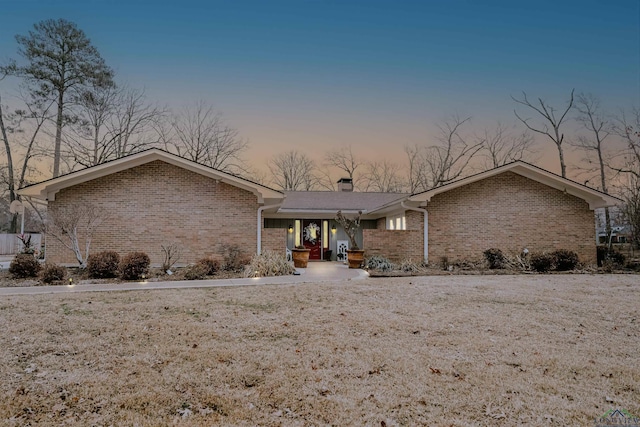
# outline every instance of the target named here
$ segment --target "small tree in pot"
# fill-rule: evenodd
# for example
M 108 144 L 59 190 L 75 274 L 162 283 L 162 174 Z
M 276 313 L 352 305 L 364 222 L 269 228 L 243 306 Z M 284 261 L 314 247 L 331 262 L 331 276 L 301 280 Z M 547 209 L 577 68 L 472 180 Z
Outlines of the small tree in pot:
M 360 268 L 364 260 L 364 250 L 361 250 L 356 240 L 357 233 L 360 228 L 360 226 L 362 211 L 359 211 L 355 218 L 348 218 L 340 211 L 338 211 L 335 220 L 341 225 L 348 237 L 350 242 L 350 248 L 347 252 L 347 255 L 349 264 L 349 268 Z

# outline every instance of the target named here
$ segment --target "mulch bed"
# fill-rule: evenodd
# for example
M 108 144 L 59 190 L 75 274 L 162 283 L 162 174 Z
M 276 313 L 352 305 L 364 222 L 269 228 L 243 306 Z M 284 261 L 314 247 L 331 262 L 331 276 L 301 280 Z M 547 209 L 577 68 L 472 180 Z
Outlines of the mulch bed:
M 118 278 L 111 278 L 97 279 L 89 278 L 85 272 L 77 268 L 67 268 L 67 275 L 64 281 L 56 282 L 48 284 L 43 282 L 40 278 L 15 278 L 6 270 L 0 271 L 0 287 L 21 287 L 65 285 L 69 284 L 70 280 L 75 284 L 81 285 L 86 284 L 95 284 L 124 283 L 129 282 Z M 149 282 L 172 281 L 181 281 L 186 280 L 184 274 L 186 269 L 182 268 L 176 269 L 173 275 L 169 275 L 157 268 L 150 271 L 149 276 L 145 279 Z M 242 272 L 226 271 L 218 271 L 215 275 L 207 276 L 204 279 L 220 279 L 239 278 L 244 277 Z M 138 282 L 138 280 L 133 280 L 132 282 Z

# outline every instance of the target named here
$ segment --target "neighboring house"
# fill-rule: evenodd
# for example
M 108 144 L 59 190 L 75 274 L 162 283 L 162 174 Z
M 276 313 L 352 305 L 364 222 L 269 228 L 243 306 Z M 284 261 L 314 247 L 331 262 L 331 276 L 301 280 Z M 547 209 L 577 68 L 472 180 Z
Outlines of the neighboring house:
M 595 242 L 594 209 L 617 204 L 618 199 L 523 162 L 514 162 L 419 194 L 375 193 L 353 192 L 350 180 L 339 181 L 340 192 L 281 192 L 251 181 L 201 165 L 158 149 L 152 149 L 23 188 L 18 192 L 24 197 L 47 204 L 52 212 L 76 204 L 94 204 L 109 216 L 94 236 L 91 251 L 113 250 L 122 254 L 132 251 L 145 251 L 156 265 L 162 262 L 161 246 L 176 242 L 182 249 L 182 262 L 193 262 L 205 256 L 219 257 L 224 245 L 238 245 L 249 255 L 267 249 L 282 252 L 299 244 L 312 248 L 311 259 L 339 258 L 348 243 L 344 232 L 334 220 L 337 210 L 353 215 L 362 212 L 362 230 L 357 240 L 368 255 L 380 254 L 396 260 L 407 258 L 437 262 L 444 256 L 451 261 L 481 258 L 483 250 L 494 247 L 507 251 L 542 251 L 563 248 L 576 251 L 583 262 L 595 262 Z M 71 252 L 51 238 L 46 241 L 47 261 L 74 264 L 74 258 Z
M 609 243 L 616 244 L 626 244 L 631 242 L 631 228 L 628 224 L 626 225 L 612 225 L 611 230 L 611 235 L 607 237 L 607 231 L 605 227 L 598 227 L 597 229 L 598 243 L 604 245 Z

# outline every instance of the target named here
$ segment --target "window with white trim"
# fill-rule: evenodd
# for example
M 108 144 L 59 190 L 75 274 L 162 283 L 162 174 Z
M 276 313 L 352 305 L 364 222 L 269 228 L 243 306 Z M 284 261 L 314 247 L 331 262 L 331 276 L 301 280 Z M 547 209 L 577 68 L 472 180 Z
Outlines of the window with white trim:
M 388 216 L 387 219 L 387 229 L 390 230 L 406 230 L 406 219 L 404 214 L 398 214 L 400 215 L 392 216 Z

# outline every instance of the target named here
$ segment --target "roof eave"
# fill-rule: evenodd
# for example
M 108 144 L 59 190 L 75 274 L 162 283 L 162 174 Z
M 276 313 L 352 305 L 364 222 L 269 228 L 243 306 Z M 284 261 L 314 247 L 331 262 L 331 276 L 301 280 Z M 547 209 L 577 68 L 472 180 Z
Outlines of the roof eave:
M 609 207 L 620 204 L 622 200 L 617 198 L 566 179 L 545 170 L 523 162 L 515 162 L 510 164 L 506 165 L 468 177 L 452 183 L 410 196 L 408 200 L 412 202 L 425 203 L 430 201 L 433 196 L 497 175 L 504 172 L 510 171 L 584 200 L 589 204 L 590 209 Z
M 161 150 L 152 149 L 109 162 L 82 170 L 18 190 L 18 194 L 46 201 L 53 201 L 60 190 L 92 180 L 158 160 L 171 164 L 213 179 L 245 190 L 254 193 L 258 199 L 258 204 L 264 204 L 266 199 L 272 203 L 284 199 L 284 193 L 269 188 L 191 161 Z

